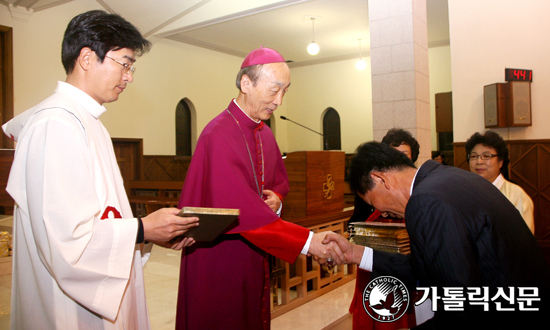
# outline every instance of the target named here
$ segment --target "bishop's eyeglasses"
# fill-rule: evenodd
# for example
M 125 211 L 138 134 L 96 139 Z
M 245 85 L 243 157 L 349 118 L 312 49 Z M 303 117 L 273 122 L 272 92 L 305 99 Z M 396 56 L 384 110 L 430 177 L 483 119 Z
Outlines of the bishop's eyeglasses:
M 129 64 L 121 62 L 107 55 L 104 56 L 110 59 L 123 66 L 123 73 L 126 74 L 130 73 L 134 74 L 134 73 L 136 69 L 132 64 Z
M 487 161 L 493 158 L 494 157 L 499 156 L 496 154 L 487 153 L 477 154 L 474 153 L 467 155 L 468 160 L 471 161 L 475 161 L 479 158 L 484 161 Z

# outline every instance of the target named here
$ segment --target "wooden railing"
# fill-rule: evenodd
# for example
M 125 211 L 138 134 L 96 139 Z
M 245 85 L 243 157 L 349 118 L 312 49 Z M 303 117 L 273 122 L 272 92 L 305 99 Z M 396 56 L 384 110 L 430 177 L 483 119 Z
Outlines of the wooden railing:
M 347 265 L 337 266 L 332 269 L 321 266 L 311 258 L 301 254 L 293 265 L 273 257 L 271 260 L 272 278 L 271 277 L 272 297 L 272 310 L 271 315 L 272 319 L 279 316 L 355 279 L 356 275 L 356 265 Z M 306 217 L 298 219 L 293 219 L 292 222 L 303 226 L 315 232 L 332 231 L 347 237 L 347 223 L 353 211 L 347 211 L 345 212 L 328 215 Z
M 293 265 L 274 257 L 270 257 L 271 271 L 272 305 L 271 317 L 275 318 L 320 296 L 356 278 L 356 265 L 347 265 L 337 266 L 331 269 L 321 266 L 311 258 L 301 254 Z M 171 181 L 140 181 L 136 180 L 126 182 L 126 187 L 135 216 L 143 216 L 159 208 L 168 206 L 173 207 L 177 205 L 183 183 Z M 344 212 L 304 217 L 291 220 L 292 222 L 307 228 L 315 232 L 333 231 L 347 238 L 347 223 L 353 211 Z
M 150 181 L 132 180 L 125 183 L 125 188 L 127 192 L 134 216 L 145 216 L 150 213 L 163 207 L 173 207 L 177 206 L 182 187 L 183 187 L 183 182 L 173 181 Z

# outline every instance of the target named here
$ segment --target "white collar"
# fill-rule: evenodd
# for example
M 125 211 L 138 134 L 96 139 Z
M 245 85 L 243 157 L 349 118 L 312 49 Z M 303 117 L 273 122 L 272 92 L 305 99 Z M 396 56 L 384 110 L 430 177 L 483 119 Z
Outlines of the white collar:
M 97 119 L 106 111 L 105 107 L 101 105 L 85 92 L 78 88 L 68 83 L 59 80 L 56 88 L 55 92 L 61 93 L 67 95 L 73 99 L 80 104 Z
M 256 121 L 251 118 L 240 106 L 236 101 L 236 99 L 233 99 L 233 101 L 237 106 L 249 119 L 258 124 L 260 124 L 261 120 Z
M 410 189 L 410 196 L 412 196 L 413 189 L 415 180 L 420 168 L 422 165 L 417 169 L 417 170 L 414 177 L 413 178 Z
M 504 184 L 505 180 L 502 174 L 498 174 L 500 175 L 492 182 L 494 186 L 495 186 L 500 189 L 500 187 Z

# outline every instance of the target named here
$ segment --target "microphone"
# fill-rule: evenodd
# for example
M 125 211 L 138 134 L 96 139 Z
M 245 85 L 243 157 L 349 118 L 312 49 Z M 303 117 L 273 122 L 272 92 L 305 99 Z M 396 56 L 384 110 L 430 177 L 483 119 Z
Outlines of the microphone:
M 323 137 L 324 145 L 324 150 L 329 150 L 328 147 L 328 143 L 323 134 L 307 127 L 292 120 L 284 116 L 280 116 L 281 119 L 286 120 L 298 125 L 315 133 L 318 134 Z

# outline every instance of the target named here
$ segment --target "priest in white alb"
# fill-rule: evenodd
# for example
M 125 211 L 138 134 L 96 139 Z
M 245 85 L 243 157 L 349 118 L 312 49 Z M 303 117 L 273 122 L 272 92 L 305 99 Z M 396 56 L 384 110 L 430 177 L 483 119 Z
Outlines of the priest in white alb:
M 6 190 L 15 201 L 11 319 L 11 329 L 150 329 L 144 289 L 143 268 L 152 244 L 143 244 L 148 241 L 179 249 L 194 242 L 186 239 L 171 243 L 167 243 L 198 223 L 196 218 L 183 218 L 176 216 L 178 210 L 174 208 L 160 210 L 141 219 L 133 217 L 109 134 L 98 118 L 107 110 L 102 104 L 116 101 L 128 83 L 133 81 L 135 58 L 150 49 L 150 44 L 134 26 L 119 16 L 100 11 L 91 11 L 74 17 L 66 28 L 62 49 L 62 60 L 67 75 L 66 82 L 58 82 L 54 94 L 36 106 L 18 115 L 3 126 L 4 132 L 18 143 Z

